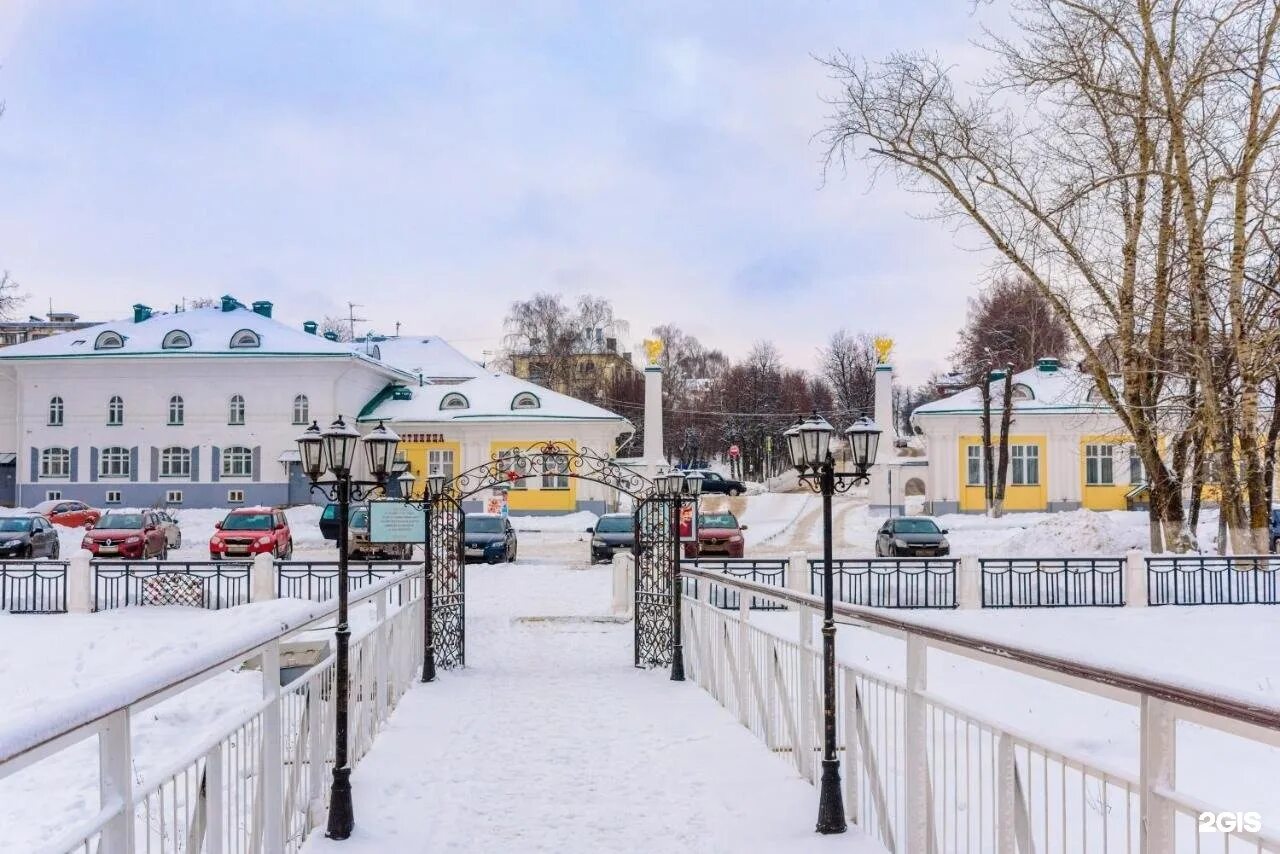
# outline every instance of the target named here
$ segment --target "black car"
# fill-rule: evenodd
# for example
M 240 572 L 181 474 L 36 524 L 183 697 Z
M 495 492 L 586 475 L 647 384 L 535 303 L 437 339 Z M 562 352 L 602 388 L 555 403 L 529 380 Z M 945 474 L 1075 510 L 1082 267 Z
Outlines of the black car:
M 39 557 L 58 559 L 60 550 L 58 534 L 55 529 L 43 516 L 12 516 L 0 517 L 0 557 L 28 559 Z
M 1270 530 L 1271 550 L 1273 553 L 1280 552 L 1280 508 L 1272 508 L 1270 515 L 1270 522 L 1269 526 Z
M 704 478 L 702 485 L 702 493 L 725 494 L 731 496 L 737 496 L 746 493 L 746 487 L 743 482 L 726 478 L 717 472 L 706 470 L 699 470 Z
M 338 509 L 337 503 L 331 502 L 325 506 L 319 521 L 319 527 L 322 537 L 326 540 L 337 541 L 339 536 Z M 361 504 L 353 503 L 350 508 L 350 513 L 353 518 L 357 511 L 363 508 L 367 508 L 367 504 Z
M 933 519 L 922 517 L 901 517 L 888 519 L 878 531 L 875 549 L 876 555 L 880 557 L 905 557 L 914 556 L 927 557 L 948 555 L 950 550 L 949 544 L 945 537 L 946 530 L 940 528 Z
M 469 513 L 464 518 L 464 539 L 465 549 L 464 556 L 467 561 L 482 560 L 490 564 L 502 562 L 515 562 L 517 554 L 517 540 L 515 531 L 507 517 L 495 514 Z
M 600 516 L 595 526 L 586 530 L 592 535 L 590 555 L 593 563 L 599 561 L 610 561 L 616 551 L 630 551 L 633 547 L 635 538 L 634 531 L 634 517 L 628 513 L 615 513 Z

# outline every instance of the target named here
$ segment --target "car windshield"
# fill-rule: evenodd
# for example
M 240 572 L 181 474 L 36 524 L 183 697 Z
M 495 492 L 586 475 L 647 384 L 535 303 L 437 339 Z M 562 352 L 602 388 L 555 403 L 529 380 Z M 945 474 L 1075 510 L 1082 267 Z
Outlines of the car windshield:
M 46 501 L 35 505 L 34 510 L 41 513 L 47 513 L 63 502 L 56 501 Z
M 922 534 L 933 534 L 940 533 L 939 529 L 934 521 L 925 519 L 902 519 L 894 522 L 894 533 Z
M 336 504 L 327 504 L 322 513 L 322 519 L 327 521 L 336 519 L 337 515 L 338 507 Z
M 31 520 L 23 518 L 14 518 L 0 518 L 0 531 L 7 532 L 26 532 L 31 530 L 32 524 Z
M 600 518 L 595 529 L 599 533 L 623 533 L 633 531 L 633 518 L 628 515 L 626 516 L 605 516 Z
M 469 515 L 465 517 L 464 526 L 464 530 L 469 533 L 501 533 L 503 529 L 502 521 L 501 517 L 493 516 L 473 516 Z
M 722 513 L 720 514 L 703 514 L 699 516 L 699 526 L 703 528 L 724 528 L 733 529 L 738 527 L 738 522 L 735 516 L 730 513 Z
M 350 519 L 350 523 L 352 527 L 363 528 L 367 528 L 369 524 L 369 510 L 361 508 L 352 512 Z
M 117 530 L 126 529 L 141 529 L 143 525 L 143 514 L 131 513 L 109 513 L 102 516 L 97 527 L 103 529 Z
M 271 513 L 243 513 L 241 514 L 230 514 L 224 520 L 222 526 L 224 530 L 270 530 L 273 526 L 273 518 Z

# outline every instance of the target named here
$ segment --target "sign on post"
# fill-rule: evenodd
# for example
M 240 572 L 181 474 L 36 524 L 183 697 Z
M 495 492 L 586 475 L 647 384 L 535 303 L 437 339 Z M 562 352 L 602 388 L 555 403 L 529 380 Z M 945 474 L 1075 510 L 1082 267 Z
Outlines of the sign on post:
M 369 503 L 370 528 L 370 542 L 383 544 L 400 543 L 420 544 L 426 539 L 425 511 L 404 501 L 396 500 L 377 500 Z
M 681 542 L 698 542 L 698 530 L 699 498 L 692 501 L 682 503 L 678 523 L 678 535 Z

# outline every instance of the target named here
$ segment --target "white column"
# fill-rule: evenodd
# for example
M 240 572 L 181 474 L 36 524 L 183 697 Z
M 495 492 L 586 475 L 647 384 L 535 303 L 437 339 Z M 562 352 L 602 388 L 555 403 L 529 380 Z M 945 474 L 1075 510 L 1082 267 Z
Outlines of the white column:
M 960 609 L 976 609 L 982 607 L 981 596 L 981 571 L 978 557 L 971 555 L 960 556 L 960 561 L 957 568 L 958 575 L 957 582 L 957 604 Z
M 892 401 L 893 369 L 891 365 L 881 364 L 875 368 L 874 397 L 874 420 L 881 431 L 877 456 L 879 460 L 887 460 L 896 456 L 895 443 L 898 437 L 896 430 Z M 870 492 L 872 513 L 887 513 L 892 503 L 888 470 L 885 465 L 874 465 L 871 470 Z M 902 483 L 893 483 L 893 493 L 901 497 Z M 895 478 L 900 476 L 900 472 L 895 472 Z
M 274 556 L 270 553 L 260 553 L 254 557 L 250 570 L 251 587 L 250 596 L 250 602 L 261 602 L 277 598 L 276 593 L 275 575 L 276 575 Z
M 91 563 L 92 554 L 84 549 L 80 549 L 69 558 L 67 570 L 67 608 L 69 613 L 90 613 L 92 609 L 93 572 Z
M 634 558 L 632 554 L 620 551 L 614 553 L 612 560 L 612 603 L 611 612 L 614 616 L 631 619 L 634 603 L 634 575 L 635 569 Z
M 1131 549 L 1126 553 L 1125 574 L 1125 605 L 1132 607 L 1144 607 L 1148 605 L 1146 564 L 1143 553 L 1136 549 Z
M 663 449 L 662 384 L 662 373 L 660 365 L 647 365 L 644 371 L 645 383 L 645 397 L 643 453 L 647 471 L 647 477 L 651 479 L 657 474 L 659 467 L 665 464 Z

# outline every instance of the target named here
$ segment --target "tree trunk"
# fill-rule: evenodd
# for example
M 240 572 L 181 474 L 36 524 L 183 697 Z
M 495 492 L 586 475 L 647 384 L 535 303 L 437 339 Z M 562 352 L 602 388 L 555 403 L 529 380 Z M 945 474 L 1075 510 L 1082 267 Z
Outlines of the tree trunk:
M 996 476 L 994 516 L 999 517 L 1003 513 L 1008 476 L 1010 452 L 1009 445 L 1009 435 L 1012 417 L 1012 384 L 1013 373 L 1012 366 L 1006 365 L 1005 370 L 1000 431 L 999 455 Z
M 983 371 L 984 375 L 980 383 L 982 399 L 981 429 L 982 435 L 982 458 L 984 497 L 984 508 L 987 515 L 992 515 L 994 507 L 994 477 L 991 432 L 991 408 L 990 375 L 989 371 Z

